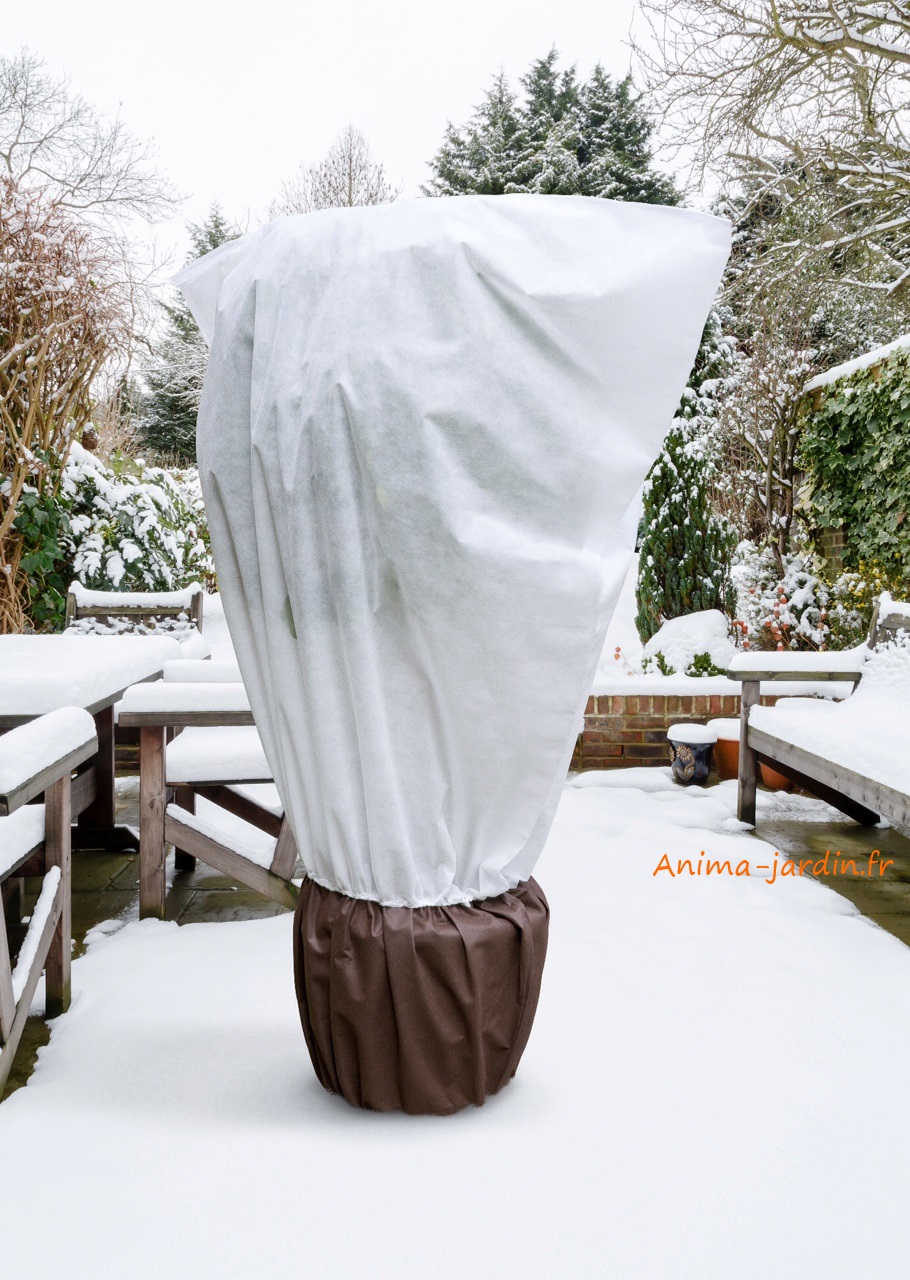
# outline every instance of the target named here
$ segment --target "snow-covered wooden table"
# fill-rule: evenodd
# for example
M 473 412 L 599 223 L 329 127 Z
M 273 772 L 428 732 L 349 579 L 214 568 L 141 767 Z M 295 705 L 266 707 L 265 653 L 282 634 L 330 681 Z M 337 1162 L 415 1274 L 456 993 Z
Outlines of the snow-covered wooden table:
M 179 643 L 166 637 L 66 635 L 0 636 L 0 733 L 65 705 L 86 708 L 95 719 L 99 750 L 73 780 L 72 811 L 78 818 L 77 843 L 85 846 L 113 848 L 136 844 L 133 832 L 115 827 L 114 800 L 114 707 L 129 685 L 159 677 L 166 662 L 182 657 Z

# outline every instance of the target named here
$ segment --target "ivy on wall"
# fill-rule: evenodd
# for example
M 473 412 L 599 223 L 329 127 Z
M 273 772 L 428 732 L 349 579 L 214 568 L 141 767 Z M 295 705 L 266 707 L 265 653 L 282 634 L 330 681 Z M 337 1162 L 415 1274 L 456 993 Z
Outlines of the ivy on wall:
M 862 561 L 880 567 L 888 580 L 910 583 L 910 352 L 897 352 L 878 365 L 852 374 L 830 385 L 805 413 L 798 458 L 809 482 L 811 510 L 803 515 L 816 533 L 825 527 L 843 529 L 848 539 L 844 562 L 856 569 Z

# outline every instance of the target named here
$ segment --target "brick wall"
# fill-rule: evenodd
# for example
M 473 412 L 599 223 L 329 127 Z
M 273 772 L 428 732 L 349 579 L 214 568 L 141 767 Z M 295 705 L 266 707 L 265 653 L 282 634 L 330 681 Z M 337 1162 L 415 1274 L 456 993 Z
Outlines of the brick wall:
M 664 696 L 650 694 L 646 695 L 608 695 L 589 698 L 586 710 L 584 731 L 579 737 L 571 765 L 572 770 L 579 770 L 669 764 L 670 752 L 665 733 L 671 724 L 682 722 L 706 723 L 710 719 L 722 717 L 734 718 L 740 715 L 739 696 L 734 694 Z M 773 705 L 777 698 L 763 696 L 762 705 Z

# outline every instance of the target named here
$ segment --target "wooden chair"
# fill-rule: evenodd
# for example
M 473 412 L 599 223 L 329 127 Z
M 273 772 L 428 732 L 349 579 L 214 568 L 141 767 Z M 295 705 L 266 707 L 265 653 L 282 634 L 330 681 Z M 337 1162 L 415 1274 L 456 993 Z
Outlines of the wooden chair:
M 70 1001 L 71 925 L 71 772 L 97 751 L 95 723 L 86 710 L 64 707 L 14 729 L 0 738 L 0 881 L 9 883 L 27 874 L 43 874 L 43 884 L 13 970 L 5 917 L 0 918 L 0 1093 L 6 1083 L 41 972 L 45 971 L 47 1017 L 64 1013 Z M 29 803 L 44 792 L 44 804 Z
M 900 630 L 910 630 L 907 606 L 891 608 L 887 599 L 884 610 L 876 603 L 865 649 L 819 654 L 757 652 L 737 655 L 727 672 L 728 678 L 741 682 L 741 720 L 737 817 L 754 826 L 759 763 L 766 763 L 805 790 L 834 806 L 862 825 L 874 825 L 882 814 L 892 821 L 910 825 L 910 796 L 853 770 L 841 760 L 832 760 L 803 748 L 767 730 L 750 724 L 750 712 L 760 701 L 762 682 L 849 682 L 855 691 L 862 678 L 862 666 L 869 651 Z
M 166 844 L 175 845 L 177 869 L 192 870 L 196 858 L 289 909 L 295 908 L 299 892 L 292 879 L 297 865 L 297 848 L 279 801 L 263 804 L 255 792 L 272 780 L 242 684 L 162 682 L 131 687 L 121 703 L 120 723 L 140 730 L 140 916 L 164 917 L 166 896 Z M 229 829 L 195 814 L 197 796 L 206 799 L 268 836 L 263 849 Z M 168 743 L 168 735 L 175 730 L 181 731 Z

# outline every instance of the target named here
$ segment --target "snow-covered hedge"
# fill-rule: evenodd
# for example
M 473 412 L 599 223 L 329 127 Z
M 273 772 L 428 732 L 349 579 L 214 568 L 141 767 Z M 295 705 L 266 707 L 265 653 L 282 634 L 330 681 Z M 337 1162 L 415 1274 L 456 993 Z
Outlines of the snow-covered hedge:
M 73 576 L 89 588 L 116 590 L 174 590 L 195 579 L 211 581 L 214 574 L 204 510 L 195 470 L 170 473 L 158 467 L 145 467 L 139 462 L 127 464 L 119 473 L 77 444 L 73 444 L 59 487 L 59 500 L 68 517 L 69 529 L 61 541 L 65 554 L 71 559 Z

